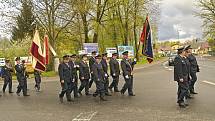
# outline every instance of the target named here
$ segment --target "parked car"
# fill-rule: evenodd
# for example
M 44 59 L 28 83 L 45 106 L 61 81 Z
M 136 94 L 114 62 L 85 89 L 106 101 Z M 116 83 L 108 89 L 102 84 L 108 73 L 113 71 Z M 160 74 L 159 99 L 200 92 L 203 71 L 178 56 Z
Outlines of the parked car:
M 174 66 L 174 60 L 177 54 L 173 53 L 169 55 L 169 57 L 168 62 L 169 66 Z

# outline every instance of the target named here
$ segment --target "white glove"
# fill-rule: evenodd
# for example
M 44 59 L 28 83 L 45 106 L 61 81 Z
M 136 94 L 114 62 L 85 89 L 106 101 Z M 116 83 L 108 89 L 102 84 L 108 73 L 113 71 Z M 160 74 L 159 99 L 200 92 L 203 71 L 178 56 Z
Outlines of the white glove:
M 113 75 L 114 76 L 116 76 L 115 72 Z
M 127 79 L 129 79 L 129 76 L 127 75 L 124 77 Z
M 182 82 L 185 80 L 181 79 L 178 81 Z
M 137 60 L 135 57 L 134 59 L 135 63 Z
M 105 73 L 105 77 L 108 77 L 107 73 L 106 75 Z
M 79 68 L 79 65 L 76 65 L 77 68 Z

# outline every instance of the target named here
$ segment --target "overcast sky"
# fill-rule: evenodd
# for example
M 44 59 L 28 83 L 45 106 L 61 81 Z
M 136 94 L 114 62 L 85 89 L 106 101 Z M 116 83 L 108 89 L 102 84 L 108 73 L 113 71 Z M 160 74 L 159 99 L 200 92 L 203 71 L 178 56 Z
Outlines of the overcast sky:
M 196 6 L 196 0 L 162 0 L 161 9 L 161 18 L 159 24 L 159 32 L 158 37 L 159 35 L 159 40 L 163 41 L 166 40 L 174 40 L 178 39 L 178 34 L 177 30 L 179 30 L 179 38 L 181 39 L 201 37 L 202 33 L 202 27 L 201 29 L 202 22 L 200 18 L 196 17 L 195 18 L 194 12 L 197 7 Z
M 202 27 L 201 29 L 202 22 L 200 18 L 194 16 L 194 12 L 197 7 L 194 5 L 197 3 L 193 2 L 197 0 L 161 0 L 162 2 L 160 3 L 162 3 L 160 7 L 161 11 L 159 26 L 159 33 L 158 31 L 159 40 L 163 41 L 166 40 L 177 40 L 178 38 L 178 34 L 177 30 L 179 30 L 179 39 L 194 38 L 198 37 L 197 38 L 201 37 L 202 33 Z M 9 36 L 8 33 L 5 33 L 3 27 L 2 29 L 2 25 L 5 26 L 5 24 L 2 19 L 3 18 L 0 18 L 1 22 L 0 23 L 0 37 L 7 37 Z M 1 10 L 4 9 L 0 3 Z

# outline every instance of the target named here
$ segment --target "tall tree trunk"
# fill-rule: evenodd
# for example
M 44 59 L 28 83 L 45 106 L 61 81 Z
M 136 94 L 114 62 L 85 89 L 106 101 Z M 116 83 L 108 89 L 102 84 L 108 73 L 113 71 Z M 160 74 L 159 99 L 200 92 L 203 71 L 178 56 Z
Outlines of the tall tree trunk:
M 84 28 L 85 42 L 85 43 L 89 43 L 89 39 L 88 34 L 89 30 L 88 29 L 88 25 L 87 20 L 86 13 L 83 13 L 81 16 Z

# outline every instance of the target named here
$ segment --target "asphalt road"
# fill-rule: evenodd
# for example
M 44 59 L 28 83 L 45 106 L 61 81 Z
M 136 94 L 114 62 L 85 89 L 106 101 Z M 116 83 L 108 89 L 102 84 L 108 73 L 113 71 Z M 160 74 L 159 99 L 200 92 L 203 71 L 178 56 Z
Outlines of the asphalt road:
M 190 106 L 184 109 L 179 108 L 176 103 L 176 98 L 177 84 L 173 80 L 173 67 L 166 66 L 166 63 L 159 63 L 144 67 L 136 67 L 135 72 L 134 91 L 136 95 L 135 97 L 122 96 L 118 93 L 113 93 L 113 97 L 108 97 L 108 102 L 100 102 L 98 98 L 83 96 L 73 102 L 69 103 L 65 101 L 62 105 L 59 101 L 58 96 L 60 89 L 58 78 L 52 78 L 46 79 L 46 81 L 42 83 L 42 92 L 36 93 L 33 88 L 33 84 L 29 84 L 30 92 L 31 97 L 19 97 L 14 94 L 11 95 L 7 93 L 0 98 L 0 121 L 215 121 L 215 85 L 212 84 L 215 83 L 215 61 L 200 58 L 199 62 L 201 71 L 198 75 L 199 78 L 196 90 L 199 94 L 195 95 L 195 99 L 189 100 Z M 122 78 L 120 81 L 120 88 L 124 82 Z M 14 91 L 16 86 L 14 85 Z M 92 93 L 95 88 L 93 88 Z

